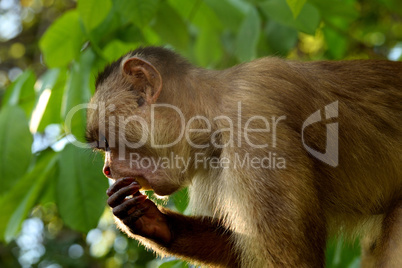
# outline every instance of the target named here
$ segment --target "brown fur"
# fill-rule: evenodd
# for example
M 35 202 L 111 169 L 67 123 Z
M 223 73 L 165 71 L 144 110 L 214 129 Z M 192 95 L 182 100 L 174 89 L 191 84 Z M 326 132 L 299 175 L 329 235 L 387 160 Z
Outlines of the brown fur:
M 221 144 L 230 143 L 222 148 L 194 149 L 184 139 L 170 148 L 153 148 L 147 143 L 141 148 L 127 151 L 125 159 L 117 159 L 118 145 L 112 146 L 106 165 L 111 168 L 113 178 L 138 175 L 129 167 L 129 152 L 140 152 L 142 156 L 167 156 L 172 153 L 188 159 L 201 152 L 207 155 L 234 160 L 237 155 L 262 158 L 272 151 L 286 160 L 286 169 L 222 168 L 195 168 L 195 163 L 191 161 L 191 168 L 184 172 L 178 168 L 160 170 L 148 181 L 157 194 L 167 195 L 184 186 L 189 186 L 191 207 L 197 217 L 184 216 L 165 211 L 174 238 L 169 245 L 135 236 L 162 254 L 171 254 L 211 265 L 254 267 L 324 267 L 326 240 L 328 236 L 343 233 L 351 237 L 362 235 L 368 242 L 364 248 L 363 265 L 401 266 L 401 243 L 392 237 L 402 235 L 401 199 L 402 195 L 402 62 L 364 60 L 332 62 L 327 61 L 304 63 L 271 58 L 263 58 L 222 71 L 215 71 L 196 68 L 174 53 L 161 48 L 142 48 L 127 55 L 106 69 L 99 77 L 93 103 L 113 104 L 117 108 L 112 112 L 106 112 L 106 119 L 100 118 L 96 110 L 88 110 L 88 141 L 98 140 L 99 124 L 105 123 L 107 132 L 119 135 L 116 123 L 107 120 L 111 114 L 128 116 L 137 114 L 150 123 L 150 105 L 138 105 L 138 99 L 146 93 L 121 72 L 126 59 L 137 57 L 150 63 L 160 73 L 163 85 L 157 103 L 169 103 L 179 108 L 187 118 L 198 115 L 204 116 L 212 122 L 210 134 L 190 133 L 191 140 L 200 145 L 211 140 L 211 133 L 230 127 L 225 119 L 213 120 L 221 114 L 237 122 L 238 104 L 241 100 L 241 125 L 234 124 L 232 137 L 228 131 L 221 131 L 216 137 Z M 312 113 L 335 101 L 339 102 L 339 116 L 333 120 L 339 123 L 339 166 L 333 167 L 319 161 L 307 152 L 301 142 L 302 124 Z M 253 132 L 248 135 L 255 144 L 268 143 L 269 147 L 257 149 L 249 146 L 243 136 L 239 136 L 247 119 L 257 114 L 266 118 L 286 116 L 276 127 L 276 145 L 273 149 L 273 134 Z M 171 110 L 156 113 L 155 140 L 161 143 L 174 140 L 180 128 L 179 119 Z M 309 147 L 323 149 L 325 145 L 325 122 L 309 126 L 305 131 L 305 138 Z M 139 125 L 131 121 L 124 134 L 129 141 L 139 141 Z M 255 120 L 252 128 L 264 128 L 261 121 Z M 193 128 L 206 128 L 200 121 L 195 121 Z

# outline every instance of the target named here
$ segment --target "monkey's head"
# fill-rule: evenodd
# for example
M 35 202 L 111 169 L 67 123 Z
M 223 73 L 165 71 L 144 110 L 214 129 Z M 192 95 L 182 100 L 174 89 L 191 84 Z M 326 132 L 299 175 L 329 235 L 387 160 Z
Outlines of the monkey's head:
M 86 137 L 90 145 L 105 152 L 104 174 L 109 178 L 114 179 L 125 177 L 135 177 L 144 189 L 153 189 L 158 195 L 168 195 L 189 183 L 185 179 L 192 170 L 176 163 L 188 159 L 192 149 L 181 138 L 180 120 L 183 120 L 179 110 L 169 102 L 178 93 L 171 90 L 177 78 L 177 74 L 186 71 L 190 65 L 183 59 L 169 50 L 158 48 L 149 47 L 138 49 L 125 55 L 115 62 L 105 68 L 98 76 L 96 83 L 96 91 L 90 103 L 87 113 L 87 122 Z

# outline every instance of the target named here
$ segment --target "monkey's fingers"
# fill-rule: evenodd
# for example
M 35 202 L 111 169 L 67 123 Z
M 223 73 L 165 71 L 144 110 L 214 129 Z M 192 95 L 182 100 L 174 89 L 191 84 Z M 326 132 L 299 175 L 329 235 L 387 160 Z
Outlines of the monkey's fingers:
M 109 197 L 107 201 L 108 205 L 111 207 L 115 207 L 119 205 L 125 200 L 127 196 L 137 193 L 141 187 L 140 185 L 134 182 L 131 184 L 120 189 Z
M 139 184 L 135 179 L 135 178 L 128 177 L 124 177 L 117 180 L 110 186 L 106 192 L 107 195 L 110 196 L 115 193 L 120 189 L 123 187 L 127 186 L 133 183 L 137 183 L 139 186 Z
M 126 200 L 121 204 L 113 208 L 113 214 L 117 217 L 121 219 L 124 219 L 132 215 L 138 216 L 138 217 L 143 215 L 143 213 L 141 213 L 147 209 L 147 207 L 141 206 L 143 203 L 147 198 L 148 197 L 144 195 L 140 195 Z M 139 211 L 141 212 L 139 215 Z
M 133 233 L 138 234 L 140 233 L 140 229 L 142 229 L 142 225 L 141 221 L 139 221 L 140 218 L 144 216 L 146 212 L 149 208 L 148 207 L 144 207 L 134 211 L 134 212 L 123 219 L 122 220 L 123 223 L 130 228 L 130 229 Z

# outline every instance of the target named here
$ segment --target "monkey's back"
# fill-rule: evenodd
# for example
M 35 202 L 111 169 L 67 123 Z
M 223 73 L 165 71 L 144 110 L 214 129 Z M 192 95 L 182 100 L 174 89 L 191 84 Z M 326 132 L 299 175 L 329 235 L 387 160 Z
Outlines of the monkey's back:
M 266 58 L 235 67 L 229 70 L 237 78 L 231 82 L 234 89 L 240 88 L 239 92 L 233 92 L 231 99 L 243 99 L 251 105 L 244 105 L 243 112 L 251 115 L 276 116 L 286 115 L 284 122 L 288 128 L 288 137 L 281 137 L 286 139 L 293 137 L 288 143 L 289 148 L 279 149 L 285 154 L 288 149 L 296 147 L 302 153 L 307 155 L 314 166 L 316 186 L 322 194 L 323 205 L 333 212 L 367 215 L 381 213 L 397 199 L 402 197 L 402 62 L 370 60 L 303 62 L 286 61 L 275 58 Z M 339 128 L 338 146 L 339 152 L 339 163 L 337 167 L 333 167 L 315 158 L 303 147 L 301 134 L 304 130 L 304 139 L 309 146 L 325 153 L 326 137 L 326 123 L 338 122 Z M 338 117 L 325 121 L 324 107 L 338 100 Z M 303 124 L 307 118 L 320 109 L 323 121 L 302 129 Z M 250 88 L 248 95 L 244 94 L 245 83 Z

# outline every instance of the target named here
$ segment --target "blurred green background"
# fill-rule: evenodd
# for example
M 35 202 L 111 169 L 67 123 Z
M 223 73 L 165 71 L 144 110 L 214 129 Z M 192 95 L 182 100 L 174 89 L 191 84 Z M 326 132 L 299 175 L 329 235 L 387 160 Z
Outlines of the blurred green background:
M 161 260 L 115 229 L 110 211 L 105 207 L 108 182 L 101 172 L 102 156 L 68 144 L 74 141 L 82 141 L 85 123 L 85 110 L 75 114 L 70 125 L 66 125 L 65 121 L 71 108 L 88 101 L 94 90 L 94 80 L 98 71 L 108 63 L 140 45 L 164 45 L 187 57 L 194 64 L 208 68 L 222 69 L 242 62 L 269 55 L 302 60 L 371 58 L 400 60 L 402 53 L 402 1 L 396 0 L 139 0 L 20 0 L 0 0 L 0 247 L 0 267 L 187 267 L 186 263 L 170 258 Z M 357 243 L 343 243 L 342 237 L 329 241 L 327 253 L 327 267 L 358 267 L 360 251 Z M 157 202 L 186 214 L 187 195 L 184 189 L 169 199 L 158 199 Z

